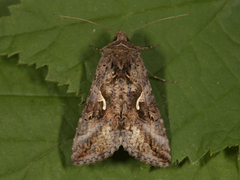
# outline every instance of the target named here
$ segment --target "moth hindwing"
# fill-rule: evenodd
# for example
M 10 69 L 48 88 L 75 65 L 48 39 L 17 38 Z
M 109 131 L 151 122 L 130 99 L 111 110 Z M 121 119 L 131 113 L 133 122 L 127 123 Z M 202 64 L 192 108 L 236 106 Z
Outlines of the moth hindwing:
M 155 99 L 152 90 L 143 61 L 140 55 L 139 49 L 143 49 L 141 47 L 132 45 L 124 32 L 121 28 L 111 44 L 102 48 L 102 56 L 98 64 L 97 68 L 86 103 L 79 120 L 74 139 L 72 151 L 72 163 L 78 166 L 91 164 L 111 156 L 122 145 L 125 150 L 132 156 L 139 160 L 152 166 L 157 166 L 165 167 L 169 165 L 171 160 L 169 143 L 163 121 Z

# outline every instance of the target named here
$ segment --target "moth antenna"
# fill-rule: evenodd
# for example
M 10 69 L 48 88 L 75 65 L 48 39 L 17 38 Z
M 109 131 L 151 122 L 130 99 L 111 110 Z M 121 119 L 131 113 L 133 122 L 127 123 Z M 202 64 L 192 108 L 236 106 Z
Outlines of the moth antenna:
M 190 15 L 188 14 L 181 14 L 183 15 L 178 15 L 164 18 L 154 21 L 139 27 L 134 29 L 128 33 L 126 34 L 128 35 L 133 32 L 139 29 L 147 26 L 160 21 L 171 19 L 175 18 Z
M 111 29 L 102 25 L 96 23 L 85 19 L 79 18 L 68 16 L 61 15 L 53 14 L 54 15 L 61 17 L 72 19 L 74 19 L 84 21 L 98 26 L 108 30 L 112 32 L 116 35 L 118 34 Z

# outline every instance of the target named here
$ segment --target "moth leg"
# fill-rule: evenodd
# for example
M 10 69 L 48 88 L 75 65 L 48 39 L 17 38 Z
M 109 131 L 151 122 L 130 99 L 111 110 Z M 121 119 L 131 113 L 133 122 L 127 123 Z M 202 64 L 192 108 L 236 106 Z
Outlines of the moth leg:
M 149 71 L 147 70 L 148 73 L 154 78 L 160 80 L 164 82 L 177 83 L 179 83 L 179 81 L 171 81 L 164 79 L 158 77 L 154 75 Z
M 137 49 L 144 50 L 157 47 L 160 45 L 156 44 L 158 45 L 153 45 L 145 47 L 137 46 L 135 46 Z
M 85 103 L 86 101 L 86 99 L 82 101 L 77 105 L 79 106 Z
M 102 51 L 104 50 L 102 48 L 98 48 L 90 45 L 89 47 L 95 50 Z

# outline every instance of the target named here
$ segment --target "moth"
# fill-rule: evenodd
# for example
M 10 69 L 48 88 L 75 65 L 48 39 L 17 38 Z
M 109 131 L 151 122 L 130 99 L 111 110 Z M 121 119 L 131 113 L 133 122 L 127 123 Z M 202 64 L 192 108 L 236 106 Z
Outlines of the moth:
M 98 64 L 88 97 L 77 127 L 72 149 L 72 163 L 77 166 L 84 165 L 88 165 L 105 159 L 113 155 L 114 152 L 118 150 L 121 145 L 130 155 L 143 162 L 151 166 L 160 167 L 165 167 L 169 165 L 171 161 L 170 148 L 163 120 L 154 97 L 145 66 L 140 55 L 140 50 L 146 48 L 132 45 L 125 32 L 120 29 L 114 38 L 112 43 L 102 48 L 102 56 Z M 95 24 L 97 24 L 84 19 L 74 18 L 89 22 Z M 179 15 L 170 18 L 178 17 L 184 15 Z M 69 16 L 58 16 L 70 18 Z

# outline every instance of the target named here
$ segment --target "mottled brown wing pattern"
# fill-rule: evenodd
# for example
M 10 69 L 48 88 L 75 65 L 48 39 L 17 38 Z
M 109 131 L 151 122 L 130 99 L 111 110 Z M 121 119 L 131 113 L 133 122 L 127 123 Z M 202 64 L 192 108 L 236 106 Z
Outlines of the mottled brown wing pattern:
M 152 91 L 152 90 L 147 74 L 146 69 L 140 56 L 139 52 L 135 54 L 136 64 L 139 64 L 137 71 L 141 74 L 141 78 L 137 78 L 139 77 L 138 73 L 135 78 L 132 72 L 132 77 L 137 80 L 142 87 L 138 90 L 142 92 L 137 101 L 136 108 L 133 108 L 135 115 L 127 117 L 124 123 L 125 125 L 121 131 L 123 141 L 123 145 L 124 149 L 128 151 L 130 155 L 131 155 L 145 163 L 150 164 L 148 165 L 159 167 L 157 166 L 165 167 L 169 165 L 171 161 L 169 142 L 166 133 L 163 120 L 162 118 Z M 131 98 L 127 101 L 131 103 Z
M 122 145 L 131 155 L 145 163 L 154 166 L 159 166 L 164 167 L 168 166 L 171 160 L 169 144 L 161 115 L 157 107 L 156 101 L 153 95 L 151 87 L 144 64 L 140 56 L 139 47 L 132 45 L 129 41 L 123 30 L 119 30 L 114 42 L 103 48 L 102 57 L 99 62 L 87 101 L 81 117 L 79 121 L 73 145 L 72 162 L 76 165 L 87 165 L 105 159 L 110 156 Z
M 72 150 L 72 163 L 77 166 L 82 165 L 88 165 L 107 158 L 107 157 L 112 156 L 114 152 L 118 149 L 121 144 L 120 139 L 120 130 L 117 129 L 117 121 L 111 120 L 108 116 L 110 109 L 105 109 L 106 103 L 102 96 L 100 89 L 101 84 L 108 80 L 107 74 L 109 74 L 110 69 L 105 66 L 106 60 L 105 58 L 101 58 L 92 84 L 90 92 L 86 101 L 86 104 L 83 111 L 79 121 L 74 139 Z M 102 72 L 104 73 L 97 73 Z

